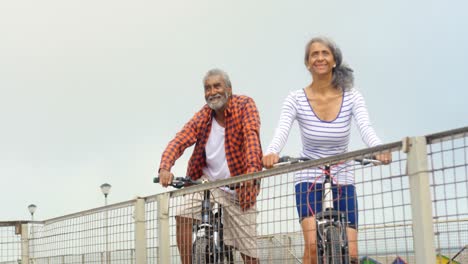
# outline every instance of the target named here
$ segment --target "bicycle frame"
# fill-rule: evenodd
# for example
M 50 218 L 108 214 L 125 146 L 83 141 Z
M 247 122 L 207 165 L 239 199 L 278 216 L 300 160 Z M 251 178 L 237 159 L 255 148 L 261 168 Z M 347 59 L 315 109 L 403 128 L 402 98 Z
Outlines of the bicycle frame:
M 349 253 L 349 243 L 347 235 L 348 221 L 346 212 L 340 212 L 334 209 L 333 198 L 331 170 L 331 165 L 327 164 L 324 168 L 325 179 L 323 183 L 322 212 L 317 213 L 315 220 L 316 220 L 317 232 L 317 243 L 318 263 L 322 264 L 326 264 L 330 263 L 335 264 L 347 264 L 351 263 Z M 382 163 L 373 157 L 369 158 L 355 159 L 354 161 L 359 163 L 364 166 L 369 164 L 378 165 Z
M 217 212 L 214 214 L 214 209 L 210 200 L 211 193 L 210 190 L 204 190 L 203 199 L 201 202 L 201 222 L 194 222 L 193 226 L 192 241 L 192 263 L 224 263 L 224 258 L 226 257 L 229 264 L 233 262 L 232 252 L 228 246 L 224 245 L 223 239 L 222 204 L 217 204 Z
M 333 198 L 331 170 L 332 165 L 326 164 L 323 169 L 325 176 L 322 193 L 322 211 L 315 214 L 317 245 L 317 258 L 319 264 L 350 264 L 349 251 L 349 246 L 347 234 L 348 221 L 346 213 L 335 210 L 333 203 Z M 308 161 L 308 158 L 292 158 L 288 156 L 285 156 L 280 158 L 275 167 L 290 164 Z M 365 166 L 369 164 L 378 165 L 382 163 L 372 157 L 370 158 L 356 159 L 355 161 Z
M 349 264 L 349 251 L 348 240 L 346 230 L 348 223 L 346 214 L 343 212 L 339 212 L 334 208 L 333 201 L 332 183 L 331 176 L 331 166 L 328 164 L 324 167 L 325 179 L 323 183 L 322 198 L 322 212 L 318 212 L 315 217 L 316 225 L 317 247 L 318 263 L 336 263 Z
M 211 190 L 203 190 L 203 199 L 201 202 L 201 221 L 194 221 L 192 228 L 192 264 L 225 263 L 233 263 L 233 255 L 232 248 L 224 244 L 223 239 L 222 206 L 220 203 L 214 203 L 216 208 L 213 208 L 213 205 L 210 199 L 211 197 Z M 189 177 L 176 177 L 170 185 L 175 188 L 179 189 L 184 187 L 186 184 L 193 185 L 203 184 L 207 181 L 200 182 L 191 180 Z M 155 177 L 152 182 L 159 183 L 159 178 Z

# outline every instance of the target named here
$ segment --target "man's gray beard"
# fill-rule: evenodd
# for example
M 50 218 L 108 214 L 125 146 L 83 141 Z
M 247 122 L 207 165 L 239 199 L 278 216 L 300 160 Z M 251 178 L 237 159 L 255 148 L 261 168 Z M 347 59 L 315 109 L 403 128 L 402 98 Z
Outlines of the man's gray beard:
M 227 102 L 228 97 L 228 93 L 226 92 L 224 96 L 219 96 L 221 97 L 219 101 L 216 103 L 214 103 L 210 102 L 210 98 L 216 97 L 219 95 L 214 96 L 210 96 L 207 100 L 207 103 L 210 108 L 216 111 L 219 110 L 224 107 Z

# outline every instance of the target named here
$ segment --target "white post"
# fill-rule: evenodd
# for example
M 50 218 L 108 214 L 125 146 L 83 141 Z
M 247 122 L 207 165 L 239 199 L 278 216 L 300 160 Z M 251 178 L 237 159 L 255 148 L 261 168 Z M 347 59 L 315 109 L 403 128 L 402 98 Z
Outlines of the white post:
M 108 206 L 107 199 L 107 195 L 105 195 L 105 232 L 105 240 L 106 260 L 106 264 L 110 264 L 110 257 L 108 235 L 109 237 L 108 230 L 109 222 L 108 209 L 107 204 Z
M 106 255 L 105 253 L 106 264 L 110 264 L 111 263 L 110 258 L 109 244 L 109 240 L 108 235 L 109 237 L 108 230 L 108 212 L 109 208 L 106 206 L 108 205 L 107 198 L 109 193 L 112 186 L 110 184 L 106 183 L 105 183 L 100 186 L 100 187 L 105 199 L 105 247 Z
M 29 239 L 28 224 L 21 224 L 21 263 L 29 264 Z
M 32 213 L 31 220 L 31 231 L 29 239 L 30 241 L 30 253 L 29 251 L 30 259 L 31 263 L 35 264 L 35 259 L 34 242 L 35 244 L 34 237 L 34 222 L 33 224 L 34 218 Z
M 432 216 L 432 206 L 428 171 L 427 150 L 426 137 L 414 137 L 409 139 L 407 150 L 407 173 L 409 178 L 412 214 L 413 218 L 412 221 L 414 241 L 414 246 L 416 263 L 436 263 L 434 243 L 434 234 Z
M 159 252 L 159 263 L 170 263 L 170 247 L 169 243 L 170 239 L 169 226 L 169 193 L 164 193 L 157 196 L 158 208 L 158 236 L 159 242 L 158 240 Z
M 274 240 L 273 242 L 274 237 L 270 237 L 269 239 L 271 244 L 271 246 L 268 250 L 268 258 L 270 264 L 272 261 L 272 248 L 274 248 Z
M 147 263 L 147 251 L 146 228 L 145 204 L 145 199 L 138 197 L 135 204 L 135 210 L 134 214 L 135 220 L 135 247 L 136 263 L 142 264 Z M 133 263 L 133 258 L 132 261 Z

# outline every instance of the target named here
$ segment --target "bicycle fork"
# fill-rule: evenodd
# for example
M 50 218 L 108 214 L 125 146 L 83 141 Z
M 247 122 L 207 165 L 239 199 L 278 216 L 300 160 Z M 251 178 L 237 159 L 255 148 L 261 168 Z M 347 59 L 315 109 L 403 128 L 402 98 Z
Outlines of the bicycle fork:
M 331 175 L 331 169 L 329 165 L 325 165 L 325 179 L 323 183 L 322 197 L 322 212 L 317 213 L 316 218 L 317 248 L 318 260 L 320 264 L 336 263 L 349 264 L 349 251 L 346 230 L 347 222 L 345 213 L 336 211 L 333 204 L 333 196 Z
M 219 263 L 223 261 L 223 233 L 222 231 L 223 225 L 221 221 L 222 212 L 221 205 L 218 205 L 218 211 L 213 214 L 213 207 L 210 200 L 210 196 L 211 194 L 209 190 L 204 190 L 204 198 L 201 203 L 202 210 L 201 213 L 201 223 L 194 222 L 192 230 L 192 247 L 193 256 L 198 259 L 196 256 L 202 254 L 206 263 Z M 204 241 L 205 245 L 201 248 L 196 246 L 200 241 Z

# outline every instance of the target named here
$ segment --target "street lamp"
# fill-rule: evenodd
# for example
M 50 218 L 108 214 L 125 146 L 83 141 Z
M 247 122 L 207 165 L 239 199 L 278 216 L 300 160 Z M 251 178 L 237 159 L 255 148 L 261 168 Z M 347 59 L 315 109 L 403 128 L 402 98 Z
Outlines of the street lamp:
M 101 190 L 104 195 L 105 199 L 105 204 L 107 207 L 107 197 L 109 193 L 112 186 L 110 184 L 106 183 L 105 183 L 100 186 Z
M 106 263 L 110 263 L 108 243 L 108 208 L 105 208 L 105 224 L 106 222 L 105 231 L 105 235 L 106 253 Z M 109 193 L 112 186 L 110 184 L 106 183 L 105 183 L 100 186 L 101 190 L 104 195 L 105 199 L 105 206 L 107 206 L 107 197 Z
M 31 223 L 31 233 L 30 237 L 31 241 L 31 255 L 34 256 L 34 223 Z M 34 220 L 34 214 L 37 208 L 38 207 L 34 204 L 30 204 L 28 207 L 28 211 L 30 212 L 31 216 L 31 222 L 35 221 Z M 33 262 L 34 264 L 34 261 Z
M 31 221 L 33 221 L 34 214 L 37 208 L 38 207 L 34 204 L 30 204 L 28 207 L 28 209 L 31 215 Z

